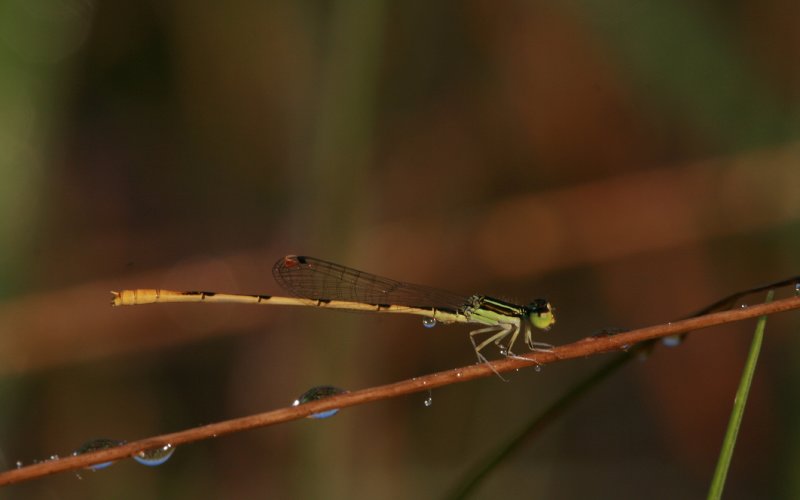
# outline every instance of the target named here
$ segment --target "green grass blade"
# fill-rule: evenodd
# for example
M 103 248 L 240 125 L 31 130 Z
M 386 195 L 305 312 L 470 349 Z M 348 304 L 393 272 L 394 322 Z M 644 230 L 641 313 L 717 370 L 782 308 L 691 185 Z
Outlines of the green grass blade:
M 708 500 L 715 500 L 721 498 L 725 482 L 731 461 L 737 437 L 756 366 L 763 338 L 766 322 L 766 316 L 761 316 L 758 321 L 742 377 L 735 398 L 732 412 L 708 495 Z M 766 302 L 771 302 L 774 294 L 772 290 L 767 294 Z

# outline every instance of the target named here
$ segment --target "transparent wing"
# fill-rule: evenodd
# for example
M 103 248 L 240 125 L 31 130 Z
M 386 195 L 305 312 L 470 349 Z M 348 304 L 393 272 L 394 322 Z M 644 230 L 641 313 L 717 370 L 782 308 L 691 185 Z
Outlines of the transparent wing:
M 357 270 L 311 257 L 289 255 L 279 260 L 273 267 L 273 276 L 277 283 L 294 296 L 317 300 L 335 300 L 357 302 L 372 304 L 386 304 L 410 307 L 431 307 L 456 310 L 468 303 L 469 297 L 429 287 L 397 281 Z

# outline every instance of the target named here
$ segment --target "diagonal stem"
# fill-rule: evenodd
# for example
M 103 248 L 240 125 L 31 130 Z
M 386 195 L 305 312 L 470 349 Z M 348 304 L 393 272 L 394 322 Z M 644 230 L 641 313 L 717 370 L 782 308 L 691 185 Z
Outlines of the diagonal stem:
M 0 473 L 0 485 L 16 483 L 59 472 L 82 468 L 92 465 L 125 458 L 136 452 L 169 444 L 173 446 L 298 419 L 317 413 L 428 390 L 435 388 L 485 377 L 526 367 L 585 357 L 602 353 L 624 351 L 641 342 L 707 328 L 718 325 L 800 308 L 800 296 L 768 303 L 754 305 L 744 309 L 736 309 L 638 329 L 610 336 L 588 337 L 573 343 L 557 347 L 548 352 L 535 352 L 525 355 L 443 371 L 394 383 L 351 392 L 297 406 L 291 406 L 255 415 L 225 421 L 135 441 L 113 448 L 43 462 Z

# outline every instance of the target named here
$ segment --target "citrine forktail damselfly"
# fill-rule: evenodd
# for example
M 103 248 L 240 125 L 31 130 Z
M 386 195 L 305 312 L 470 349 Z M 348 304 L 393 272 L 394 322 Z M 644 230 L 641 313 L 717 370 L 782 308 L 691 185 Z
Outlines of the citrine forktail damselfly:
M 554 310 L 545 299 L 537 299 L 527 305 L 518 305 L 483 295 L 465 296 L 421 285 L 406 283 L 382 277 L 311 257 L 289 255 L 279 260 L 273 267 L 274 280 L 295 297 L 232 294 L 200 291 L 176 291 L 160 289 L 141 289 L 112 292 L 114 306 L 159 303 L 200 302 L 237 303 L 295 306 L 305 306 L 344 310 L 407 314 L 422 316 L 424 325 L 430 327 L 438 323 L 469 323 L 483 326 L 470 332 L 470 340 L 480 362 L 487 361 L 481 352 L 488 344 L 495 343 L 504 355 L 513 357 L 512 348 L 521 332 L 528 347 L 535 351 L 550 351 L 551 345 L 533 341 L 532 329 L 549 330 L 555 322 Z M 475 338 L 484 334 L 489 336 L 478 343 Z

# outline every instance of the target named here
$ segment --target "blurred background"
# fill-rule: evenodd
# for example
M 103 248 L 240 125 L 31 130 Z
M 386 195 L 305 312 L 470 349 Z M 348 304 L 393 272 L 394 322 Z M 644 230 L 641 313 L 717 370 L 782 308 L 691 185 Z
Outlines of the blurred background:
M 270 273 L 274 262 L 288 253 L 311 255 L 382 275 L 468 294 L 483 293 L 522 303 L 543 295 L 556 305 L 558 324 L 536 340 L 562 345 L 609 327 L 630 328 L 674 320 L 732 292 L 797 274 L 800 249 L 800 5 L 792 0 L 717 2 L 564 1 L 252 2 L 0 0 L 0 469 L 69 453 L 91 438 L 137 439 L 286 406 L 315 384 L 362 389 L 475 362 L 465 326 L 423 328 L 419 318 L 235 305 L 174 304 L 111 309 L 109 290 L 143 287 L 281 294 Z M 347 409 L 329 420 L 305 420 L 182 446 L 168 463 L 152 469 L 127 460 L 102 471 L 55 475 L 0 490 L 0 498 L 439 498 L 449 491 L 473 465 L 609 358 L 601 356 L 515 372 L 507 384 L 494 377 L 435 390 L 429 407 L 424 393 Z M 706 495 L 755 322 L 744 322 L 697 333 L 676 349 L 658 348 L 648 360 L 627 366 L 499 467 L 474 498 L 670 498 Z M 772 316 L 726 491 L 728 498 L 800 497 L 800 336 L 800 315 Z

